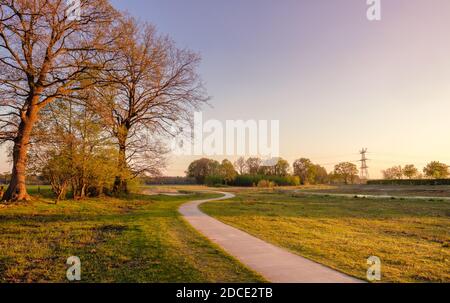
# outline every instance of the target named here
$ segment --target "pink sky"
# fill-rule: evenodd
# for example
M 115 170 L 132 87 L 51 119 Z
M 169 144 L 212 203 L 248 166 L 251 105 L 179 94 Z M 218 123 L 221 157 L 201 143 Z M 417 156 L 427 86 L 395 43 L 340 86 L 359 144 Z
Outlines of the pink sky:
M 353 161 L 359 158 L 358 152 L 361 147 L 369 147 L 370 171 L 371 177 L 380 177 L 380 170 L 398 164 L 414 163 L 421 168 L 429 161 L 434 160 L 450 163 L 450 141 L 448 137 L 450 126 L 450 0 L 382 0 L 382 21 L 370 22 L 366 19 L 366 0 L 321 0 L 299 1 L 239 0 L 219 1 L 197 0 L 116 0 L 112 3 L 145 21 L 155 23 L 161 32 L 169 34 L 179 45 L 200 52 L 203 60 L 200 72 L 212 97 L 211 106 L 204 109 L 205 118 L 222 120 L 252 119 L 279 120 L 281 128 L 281 156 L 292 162 L 295 158 L 306 157 L 331 169 L 336 162 Z M 192 158 L 172 157 L 167 170 L 167 175 L 182 175 Z M 0 171 L 8 170 L 4 150 L 0 163 Z

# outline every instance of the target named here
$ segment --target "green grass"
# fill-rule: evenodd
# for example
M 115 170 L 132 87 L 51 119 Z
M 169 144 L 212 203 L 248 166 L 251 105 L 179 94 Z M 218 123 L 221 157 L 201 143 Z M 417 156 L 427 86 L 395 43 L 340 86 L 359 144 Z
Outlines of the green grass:
M 103 198 L 80 201 L 64 201 L 55 206 L 47 187 L 41 187 L 40 197 L 29 203 L 0 206 L 0 282 L 66 282 L 66 259 L 71 256 L 79 256 L 82 263 L 82 282 L 253 282 L 262 281 L 261 277 L 247 269 L 234 259 L 230 257 L 190 227 L 178 214 L 177 209 L 183 203 L 190 200 L 210 197 L 215 195 L 196 193 L 180 197 L 133 195 L 126 199 Z M 29 189 L 32 195 L 37 195 L 37 187 L 33 187 Z
M 260 238 L 298 254 L 361 279 L 365 279 L 367 268 L 366 260 L 370 256 L 379 256 L 382 262 L 382 282 L 450 282 L 450 202 L 436 199 L 432 201 L 397 199 L 362 199 L 303 196 L 296 197 L 285 193 L 269 192 L 243 191 L 233 200 L 213 202 L 202 205 L 204 211 L 226 223 L 241 229 Z

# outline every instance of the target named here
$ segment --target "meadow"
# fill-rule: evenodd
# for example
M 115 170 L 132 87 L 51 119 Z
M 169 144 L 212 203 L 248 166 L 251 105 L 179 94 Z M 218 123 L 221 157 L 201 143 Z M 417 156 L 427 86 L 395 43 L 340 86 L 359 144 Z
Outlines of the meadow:
M 201 206 L 203 211 L 224 222 L 269 242 L 287 249 L 295 253 L 355 277 L 365 279 L 368 267 L 367 258 L 371 256 L 380 257 L 382 264 L 382 282 L 450 282 L 450 201 L 445 201 L 438 198 L 427 200 L 417 200 L 404 198 L 388 199 L 363 199 L 326 196 L 311 196 L 278 190 L 234 190 L 238 197 L 231 200 L 207 203 Z
M 39 195 L 36 187 L 31 187 L 30 192 L 34 197 L 33 201 L 0 206 L 0 282 L 66 282 L 66 259 L 71 256 L 78 256 L 81 260 L 82 282 L 256 282 L 264 280 L 243 266 L 194 230 L 181 218 L 177 211 L 179 205 L 189 200 L 207 198 L 218 195 L 212 194 L 190 192 L 182 196 L 149 195 L 134 194 L 126 198 L 98 198 L 79 201 L 62 201 L 56 205 L 47 187 L 41 187 Z
M 188 201 L 219 196 L 213 189 L 200 186 L 153 186 L 142 188 L 142 193 L 120 198 L 105 197 L 55 203 L 48 187 L 28 187 L 34 200 L 0 206 L 0 282 L 66 282 L 66 259 L 71 256 L 79 256 L 82 262 L 82 282 L 260 282 L 265 280 L 241 264 L 192 228 L 178 213 L 179 206 Z M 326 193 L 346 192 L 327 187 L 301 187 L 297 192 L 290 188 L 261 189 L 257 188 L 221 188 L 215 190 L 233 192 L 237 196 L 231 200 L 211 202 L 202 205 L 201 209 L 215 218 L 292 252 L 358 278 L 366 279 L 367 257 L 376 256 L 382 260 L 382 282 L 450 282 L 450 201 L 437 197 L 426 200 L 419 200 L 402 197 L 387 199 L 349 198 L 331 196 L 313 196 L 306 193 L 313 190 Z

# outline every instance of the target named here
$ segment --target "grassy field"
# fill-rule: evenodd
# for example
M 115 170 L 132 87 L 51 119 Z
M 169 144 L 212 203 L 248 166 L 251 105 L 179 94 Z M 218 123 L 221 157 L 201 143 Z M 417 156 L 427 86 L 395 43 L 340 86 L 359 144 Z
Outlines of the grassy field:
M 262 281 L 261 278 L 224 253 L 195 231 L 178 215 L 177 207 L 188 200 L 209 197 L 213 194 L 192 194 L 174 197 L 159 195 L 150 196 L 134 195 L 126 199 L 116 199 L 108 198 L 61 202 L 56 206 L 50 197 L 48 189 L 44 187 L 41 191 L 41 197 L 27 204 L 0 206 L 0 282 L 66 282 L 65 274 L 67 269 L 65 262 L 69 256 L 79 256 L 82 263 L 82 282 L 247 282 Z M 36 196 L 38 188 L 34 187 L 30 191 Z
M 336 193 L 341 194 L 359 194 L 376 195 L 399 196 L 414 196 L 437 197 L 450 197 L 450 186 L 444 185 L 433 186 L 427 185 L 423 186 L 413 185 L 341 185 L 339 186 L 324 186 L 299 188 L 303 190 L 332 194 Z
M 450 201 L 440 201 L 436 199 L 431 201 L 398 199 L 364 199 L 309 196 L 297 196 L 277 191 L 238 190 L 230 189 L 239 195 L 233 200 L 207 203 L 201 206 L 204 211 L 220 220 L 274 244 L 288 249 L 293 252 L 364 280 L 368 268 L 366 261 L 369 256 L 379 256 L 382 262 L 382 282 L 450 282 Z

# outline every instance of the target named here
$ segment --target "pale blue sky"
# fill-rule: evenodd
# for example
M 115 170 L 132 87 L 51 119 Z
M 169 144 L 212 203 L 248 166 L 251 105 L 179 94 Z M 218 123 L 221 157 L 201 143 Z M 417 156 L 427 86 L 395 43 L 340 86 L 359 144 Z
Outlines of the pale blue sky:
M 358 159 L 357 151 L 364 146 L 371 151 L 370 174 L 377 178 L 381 169 L 397 164 L 414 163 L 421 168 L 428 160 L 439 160 L 450 164 L 449 116 L 450 112 L 450 0 L 382 0 L 382 21 L 370 23 L 366 18 L 366 0 L 219 0 L 113 0 L 113 4 L 118 8 L 156 25 L 160 32 L 170 35 L 181 46 L 198 52 L 203 56 L 200 71 L 210 95 L 212 107 L 205 107 L 205 118 L 220 119 L 275 119 L 281 122 L 281 155 L 291 162 L 298 157 L 307 157 L 330 168 L 339 161 Z M 191 159 L 173 157 L 166 174 L 182 174 Z

